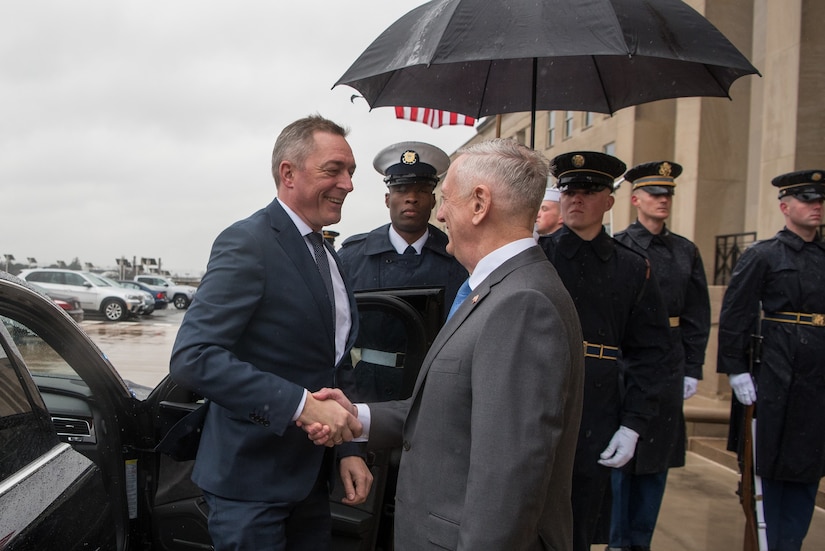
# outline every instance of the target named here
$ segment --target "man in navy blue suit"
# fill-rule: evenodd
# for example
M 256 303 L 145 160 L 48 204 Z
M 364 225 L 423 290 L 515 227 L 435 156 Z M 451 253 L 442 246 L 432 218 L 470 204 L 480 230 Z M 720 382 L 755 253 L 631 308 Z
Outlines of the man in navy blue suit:
M 214 242 L 206 273 L 179 330 L 169 368 L 173 380 L 210 400 L 192 478 L 204 493 L 209 509 L 209 530 L 216 550 L 327 550 L 330 540 L 329 486 L 332 481 L 337 452 L 347 504 L 364 502 L 373 480 L 355 444 L 345 444 L 330 452 L 314 445 L 296 424 L 320 423 L 330 426 L 336 444 L 360 435 L 362 428 L 356 417 L 333 401 L 319 402 L 310 393 L 324 387 L 341 386 L 352 376 L 344 367 L 358 328 L 354 297 L 343 281 L 336 253 L 319 238 L 322 227 L 339 222 L 344 199 L 353 188 L 354 157 L 342 127 L 317 115 L 289 124 L 277 138 L 271 159 L 278 198 L 261 210 L 225 229 Z

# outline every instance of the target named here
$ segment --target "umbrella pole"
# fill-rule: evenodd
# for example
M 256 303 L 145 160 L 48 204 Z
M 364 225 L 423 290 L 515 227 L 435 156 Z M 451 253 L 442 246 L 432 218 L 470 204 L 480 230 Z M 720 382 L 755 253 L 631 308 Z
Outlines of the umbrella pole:
M 496 118 L 496 133 L 495 138 L 499 138 L 501 137 L 501 133 L 502 115 L 497 113 Z
M 536 109 L 537 87 L 537 58 L 534 57 L 532 61 L 532 75 L 531 108 L 531 116 L 530 145 L 531 149 L 535 149 L 535 131 Z

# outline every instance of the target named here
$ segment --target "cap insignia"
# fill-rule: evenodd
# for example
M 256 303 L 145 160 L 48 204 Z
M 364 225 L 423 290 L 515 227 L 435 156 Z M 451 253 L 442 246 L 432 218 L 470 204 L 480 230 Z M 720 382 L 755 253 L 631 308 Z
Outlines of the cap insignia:
M 671 164 L 667 162 L 662 162 L 659 168 L 659 174 L 660 176 L 669 177 L 671 176 L 672 169 L 672 165 Z
M 572 157 L 571 161 L 572 165 L 576 168 L 580 168 L 584 166 L 585 162 L 585 160 L 583 156 L 578 154 Z
M 815 172 L 812 176 L 812 181 L 817 182 L 819 182 L 823 177 L 822 173 L 818 172 Z
M 418 153 L 412 150 L 407 150 L 402 154 L 401 159 L 401 163 L 408 165 L 414 165 L 419 161 L 419 157 Z

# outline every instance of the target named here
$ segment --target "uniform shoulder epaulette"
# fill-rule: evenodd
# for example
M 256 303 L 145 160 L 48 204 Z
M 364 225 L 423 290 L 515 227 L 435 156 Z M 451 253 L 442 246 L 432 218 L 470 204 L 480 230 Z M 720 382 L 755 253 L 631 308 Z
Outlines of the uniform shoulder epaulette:
M 348 246 L 365 240 L 369 234 L 367 233 L 360 233 L 362 234 L 357 234 L 349 237 L 342 242 L 341 249 Z

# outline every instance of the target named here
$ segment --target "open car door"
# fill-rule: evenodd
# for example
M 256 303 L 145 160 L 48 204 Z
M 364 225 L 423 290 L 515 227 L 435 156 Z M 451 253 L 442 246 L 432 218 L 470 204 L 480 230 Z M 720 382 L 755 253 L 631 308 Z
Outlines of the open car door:
M 424 356 L 443 322 L 444 301 L 442 288 L 386 290 L 356 293 L 360 326 L 359 337 L 352 352 L 352 362 L 358 394 L 353 401 L 373 401 L 401 399 L 410 395 Z M 152 511 L 153 550 L 211 549 L 207 526 L 208 511 L 199 488 L 190 481 L 193 461 L 176 461 L 161 453 L 143 450 L 140 485 L 147 489 L 145 506 Z M 342 483 L 337 483 L 331 497 L 331 510 L 333 521 L 333 550 L 391 550 L 395 483 L 400 455 L 399 450 L 382 450 L 368 455 L 367 461 L 374 477 L 373 487 L 366 502 L 358 507 L 342 504 Z M 182 417 L 202 404 L 202 397 L 178 386 L 167 377 L 155 389 L 146 401 L 147 420 L 154 426 L 156 443 Z

